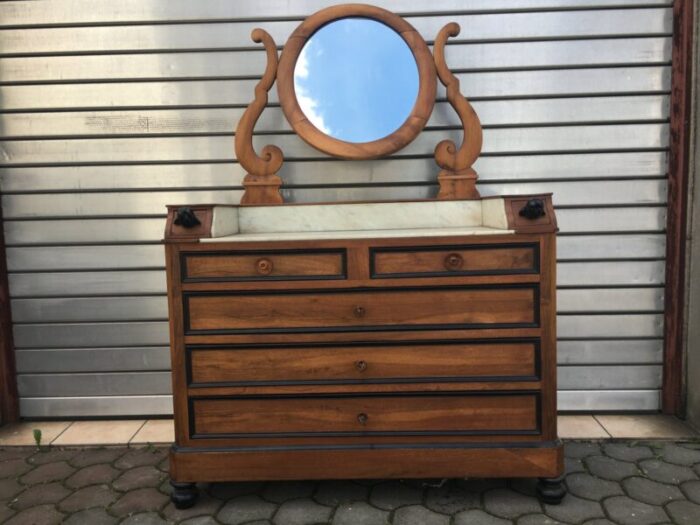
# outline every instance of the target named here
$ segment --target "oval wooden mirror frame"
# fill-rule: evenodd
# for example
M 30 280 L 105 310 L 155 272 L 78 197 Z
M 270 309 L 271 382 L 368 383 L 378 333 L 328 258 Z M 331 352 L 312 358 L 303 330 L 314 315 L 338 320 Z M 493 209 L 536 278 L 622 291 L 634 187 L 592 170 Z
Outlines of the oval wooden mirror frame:
M 326 8 L 310 16 L 298 26 L 288 39 L 281 54 L 277 74 L 277 85 L 279 100 L 285 116 L 296 133 L 311 146 L 327 154 L 346 159 L 372 159 L 391 154 L 403 148 L 416 138 L 426 125 L 434 107 L 437 83 L 436 70 L 432 54 L 424 40 L 415 28 L 398 15 L 374 6 L 359 4 L 346 4 Z M 398 129 L 383 138 L 368 142 L 358 143 L 344 141 L 333 137 L 320 130 L 309 121 L 298 103 L 294 86 L 294 72 L 297 61 L 304 46 L 314 33 L 324 26 L 334 21 L 351 17 L 371 19 L 383 23 L 402 37 L 414 56 L 417 66 L 419 78 L 418 94 L 411 113 Z

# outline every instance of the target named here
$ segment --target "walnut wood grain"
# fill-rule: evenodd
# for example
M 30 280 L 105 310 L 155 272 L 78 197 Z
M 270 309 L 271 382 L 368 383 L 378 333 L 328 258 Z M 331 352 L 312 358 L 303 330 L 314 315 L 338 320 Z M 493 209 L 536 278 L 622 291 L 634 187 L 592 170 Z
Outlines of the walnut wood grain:
M 404 19 L 388 11 L 377 7 L 361 4 L 344 4 L 324 9 L 306 18 L 289 37 L 281 54 L 277 79 L 277 86 L 280 103 L 285 116 L 296 133 L 311 146 L 323 152 L 337 157 L 349 159 L 370 159 L 385 156 L 395 152 L 409 144 L 424 128 L 431 114 L 435 101 L 437 83 L 435 69 L 431 53 L 421 35 Z M 409 47 L 416 61 L 419 78 L 419 88 L 415 104 L 406 120 L 398 129 L 386 137 L 371 142 L 355 143 L 339 140 L 324 133 L 311 123 L 300 107 L 294 88 L 294 69 L 303 47 L 314 32 L 332 21 L 348 17 L 359 17 L 373 19 L 390 27 L 400 35 Z
M 342 292 L 316 293 L 312 292 L 290 293 L 218 295 L 185 295 L 184 300 L 190 316 L 186 320 L 186 332 L 191 333 L 222 332 L 239 330 L 274 331 L 289 329 L 304 329 L 310 331 L 323 331 L 362 327 L 416 327 L 473 325 L 486 327 L 499 324 L 528 326 L 536 322 L 537 295 L 534 287 L 489 289 L 445 288 L 411 290 L 389 289 L 350 293 Z
M 221 383 L 271 383 L 347 381 L 398 380 L 406 381 L 424 379 L 448 381 L 455 378 L 469 380 L 495 378 L 510 379 L 535 376 L 537 368 L 535 342 L 498 343 L 462 343 L 395 346 L 377 345 L 285 348 L 266 348 L 190 349 L 192 384 L 203 385 Z
M 334 397 L 272 398 L 202 399 L 193 401 L 195 435 L 220 434 L 317 433 L 430 432 L 517 431 L 534 431 L 537 427 L 537 396 L 530 394 L 512 395 L 450 395 Z
M 444 48 L 448 38 L 457 36 L 460 32 L 460 25 L 453 22 L 444 26 L 437 35 L 433 49 L 436 68 L 440 80 L 446 87 L 447 99 L 459 116 L 463 129 L 463 139 L 459 149 L 452 140 L 443 140 L 435 147 L 435 161 L 443 169 L 438 176 L 439 188 L 438 199 L 475 199 L 480 197 L 475 185 L 478 174 L 471 167 L 481 152 L 482 144 L 482 130 L 479 118 L 468 100 L 461 94 L 459 79 L 450 71 L 445 59 Z
M 277 49 L 274 40 L 264 29 L 257 28 L 252 31 L 251 37 L 253 41 L 258 43 L 262 42 L 265 48 L 267 57 L 267 64 L 263 76 L 254 89 L 255 98 L 247 108 L 240 119 L 236 129 L 234 144 L 237 160 L 247 172 L 243 182 L 245 191 L 240 204 L 274 204 L 283 202 L 279 189 L 282 180 L 276 175 L 283 163 L 283 152 L 275 145 L 266 145 L 262 150 L 262 155 L 258 156 L 253 146 L 252 138 L 255 125 L 266 105 L 268 100 L 268 93 L 275 81 L 278 65 Z
M 301 277 L 312 278 L 345 278 L 344 261 L 344 251 L 333 253 L 316 252 L 306 253 L 297 253 L 271 252 L 266 251 L 253 254 L 248 254 L 236 252 L 206 255 L 186 254 L 184 258 L 184 268 L 183 277 L 185 281 L 191 280 L 204 281 L 210 280 L 265 279 L 297 278 Z

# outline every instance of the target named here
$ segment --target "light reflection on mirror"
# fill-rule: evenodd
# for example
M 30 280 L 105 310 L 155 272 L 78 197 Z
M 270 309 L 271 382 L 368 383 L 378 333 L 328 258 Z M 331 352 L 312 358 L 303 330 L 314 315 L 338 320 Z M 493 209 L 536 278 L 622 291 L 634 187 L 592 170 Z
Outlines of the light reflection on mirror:
M 419 79 L 417 64 L 409 47 L 397 32 L 382 23 L 366 18 L 346 18 L 331 22 L 313 34 L 303 47 L 294 69 L 294 84 L 297 100 L 304 114 L 315 127 L 334 138 L 353 143 L 369 142 L 388 136 L 400 127 L 410 114 L 418 95 Z

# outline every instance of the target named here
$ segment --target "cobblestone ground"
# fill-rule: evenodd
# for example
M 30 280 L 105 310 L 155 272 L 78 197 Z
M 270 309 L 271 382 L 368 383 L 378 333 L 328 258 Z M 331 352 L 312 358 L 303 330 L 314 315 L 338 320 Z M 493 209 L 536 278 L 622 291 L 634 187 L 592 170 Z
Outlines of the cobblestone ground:
M 568 494 L 560 506 L 541 505 L 534 496 L 534 480 L 385 480 L 357 481 L 239 483 L 200 485 L 201 497 L 195 508 L 177 512 L 168 499 L 167 448 L 49 449 L 12 448 L 0 449 L 0 522 L 9 525 L 50 525 L 60 523 L 94 525 L 111 524 L 148 525 L 163 524 L 212 525 L 216 524 L 283 525 L 322 524 L 345 525 L 510 525 L 604 524 L 643 525 L 659 524 L 700 525 L 700 443 L 632 442 L 568 442 L 566 448 Z

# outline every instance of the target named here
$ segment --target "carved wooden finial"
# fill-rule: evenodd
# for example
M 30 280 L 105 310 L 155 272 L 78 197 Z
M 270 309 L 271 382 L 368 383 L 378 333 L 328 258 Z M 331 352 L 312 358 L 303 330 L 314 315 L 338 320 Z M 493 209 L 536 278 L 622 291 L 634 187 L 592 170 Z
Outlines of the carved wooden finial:
M 255 125 L 268 101 L 268 92 L 274 84 L 277 75 L 278 59 L 276 45 L 272 37 L 264 29 L 257 28 L 252 31 L 251 37 L 254 42 L 264 44 L 267 56 L 267 65 L 263 76 L 254 89 L 255 96 L 253 102 L 248 106 L 240 120 L 236 129 L 235 140 L 235 151 L 238 161 L 247 172 L 243 182 L 245 191 L 240 204 L 274 204 L 283 202 L 279 189 L 281 182 L 280 177 L 276 175 L 283 163 L 283 153 L 277 146 L 267 145 L 262 149 L 261 156 L 257 155 L 253 146 L 252 138 Z
M 447 66 L 444 53 L 444 49 L 447 39 L 458 35 L 461 27 L 456 23 L 452 22 L 442 28 L 435 40 L 433 54 L 439 79 L 446 87 L 447 99 L 459 116 L 463 127 L 463 139 L 459 149 L 452 140 L 443 140 L 435 147 L 435 161 L 442 168 L 438 176 L 440 187 L 437 199 L 468 199 L 479 198 L 479 193 L 475 186 L 477 175 L 472 166 L 478 157 L 482 146 L 482 129 L 478 116 L 466 98 L 461 94 L 459 81 Z

